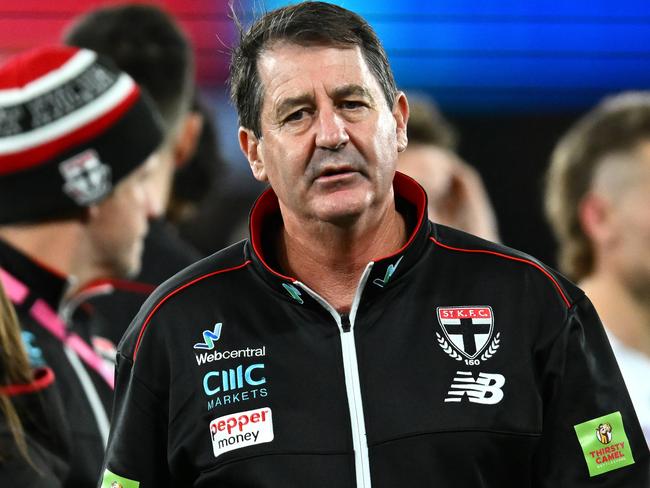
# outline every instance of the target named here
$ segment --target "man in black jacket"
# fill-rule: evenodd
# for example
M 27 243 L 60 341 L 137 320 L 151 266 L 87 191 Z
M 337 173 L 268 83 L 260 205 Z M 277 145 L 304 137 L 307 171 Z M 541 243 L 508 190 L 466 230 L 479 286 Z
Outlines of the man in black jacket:
M 256 179 L 271 183 L 250 212 L 250 240 L 232 246 L 184 270 L 153 294 L 131 325 L 119 347 L 114 422 L 105 462 L 104 487 L 113 482 L 144 488 L 168 486 L 291 487 L 555 487 L 646 487 L 649 481 L 649 455 L 633 409 L 598 318 L 583 292 L 531 257 L 428 221 L 425 191 L 412 180 L 394 171 L 398 154 L 406 148 L 407 100 L 396 88 L 383 48 L 369 25 L 356 14 L 331 4 L 307 2 L 267 13 L 244 34 L 234 55 L 231 71 L 232 94 L 240 116 L 239 140 Z
M 66 433 L 72 442 L 69 459 L 70 475 L 61 481 L 63 486 L 78 488 L 94 486 L 99 473 L 108 434 L 108 409 L 112 402 L 113 372 L 93 350 L 85 334 L 72 331 L 58 314 L 63 297 L 73 291 L 79 282 L 106 277 L 128 277 L 138 272 L 149 218 L 157 216 L 149 190 L 148 180 L 158 159 L 154 155 L 162 140 L 162 129 L 156 112 L 143 96 L 135 82 L 106 59 L 89 50 L 67 47 L 45 47 L 12 58 L 0 68 L 0 278 L 19 315 L 23 336 L 33 367 L 49 366 L 54 372 L 56 392 L 62 397 L 65 407 Z M 1 486 L 15 486 L 17 476 L 0 468 Z M 40 419 L 44 438 L 56 434 L 48 429 L 45 419 Z

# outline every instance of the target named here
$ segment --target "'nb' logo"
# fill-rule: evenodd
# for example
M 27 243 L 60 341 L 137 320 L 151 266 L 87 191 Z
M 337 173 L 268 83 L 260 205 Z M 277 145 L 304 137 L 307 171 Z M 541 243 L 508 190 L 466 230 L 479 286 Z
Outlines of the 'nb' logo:
M 443 401 L 448 402 L 460 402 L 466 397 L 471 403 L 487 404 L 492 405 L 500 402 L 504 396 L 502 389 L 505 383 L 505 379 L 503 375 L 499 374 L 480 373 L 478 378 L 474 379 L 471 372 L 457 371 L 457 375 L 454 379 L 448 392 L 448 397 Z
M 222 323 L 216 323 L 213 331 L 207 330 L 203 331 L 203 342 L 196 343 L 193 347 L 195 349 L 206 350 L 210 350 L 214 349 L 215 345 L 214 343 L 219 340 L 221 332 L 222 327 Z

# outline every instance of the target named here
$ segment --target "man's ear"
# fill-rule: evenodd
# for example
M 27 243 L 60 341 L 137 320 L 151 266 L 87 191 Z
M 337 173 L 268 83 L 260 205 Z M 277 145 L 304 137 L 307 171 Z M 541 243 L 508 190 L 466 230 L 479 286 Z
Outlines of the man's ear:
M 203 128 L 203 115 L 195 110 L 187 114 L 184 119 L 177 135 L 173 150 L 174 150 L 174 156 L 175 166 L 177 169 L 182 167 L 191 159 L 195 152 L 197 147 L 199 138 Z
M 394 104 L 393 113 L 396 123 L 396 132 L 398 148 L 398 152 L 401 152 L 405 150 L 408 144 L 407 131 L 407 124 L 409 116 L 409 108 L 408 101 L 405 94 L 402 92 L 398 92 Z
M 611 209 L 608 200 L 601 195 L 593 192 L 589 192 L 584 196 L 579 205 L 578 210 L 578 214 L 583 231 L 592 242 L 599 248 L 607 247 L 615 232 L 611 224 Z
M 260 141 L 251 129 L 240 127 L 239 130 L 239 142 L 241 150 L 247 159 L 254 177 L 259 181 L 263 182 L 267 182 L 268 180 L 265 167 L 259 149 Z

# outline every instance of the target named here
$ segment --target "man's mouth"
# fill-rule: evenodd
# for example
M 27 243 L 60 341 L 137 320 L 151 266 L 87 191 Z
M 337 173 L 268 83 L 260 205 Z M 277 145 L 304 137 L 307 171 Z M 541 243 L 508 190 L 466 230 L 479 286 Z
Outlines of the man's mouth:
M 347 166 L 331 167 L 327 167 L 322 170 L 316 179 L 316 181 L 321 182 L 333 182 L 343 180 L 358 174 L 358 171 L 351 167 L 346 165 Z

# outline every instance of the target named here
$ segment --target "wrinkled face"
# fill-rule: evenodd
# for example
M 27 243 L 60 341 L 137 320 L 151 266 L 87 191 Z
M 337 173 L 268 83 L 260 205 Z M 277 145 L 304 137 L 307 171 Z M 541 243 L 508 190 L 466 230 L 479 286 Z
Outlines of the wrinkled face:
M 615 271 L 622 281 L 640 298 L 650 301 L 650 142 L 645 142 L 624 161 L 617 164 L 613 162 L 603 168 L 599 175 L 600 185 L 609 196 L 610 214 L 603 255 L 611 269 Z
M 264 52 L 257 61 L 263 92 L 261 119 L 262 138 L 258 139 L 248 129 L 240 129 L 240 142 L 257 180 L 268 181 L 278 196 L 285 221 L 288 216 L 299 222 L 314 221 L 345 225 L 386 206 L 393 199 L 392 184 L 398 152 L 406 147 L 405 125 L 408 114 L 408 105 L 403 94 L 399 94 L 394 110 L 388 106 L 381 88 L 369 69 L 359 49 L 322 46 L 304 47 L 280 42 Z
M 120 181 L 110 196 L 92 209 L 86 229 L 91 251 L 91 258 L 95 267 L 111 277 L 123 278 L 135 276 L 140 270 L 144 239 L 148 230 L 148 219 L 161 215 L 156 198 L 152 190 L 151 180 L 160 162 L 155 152 L 146 162 Z

